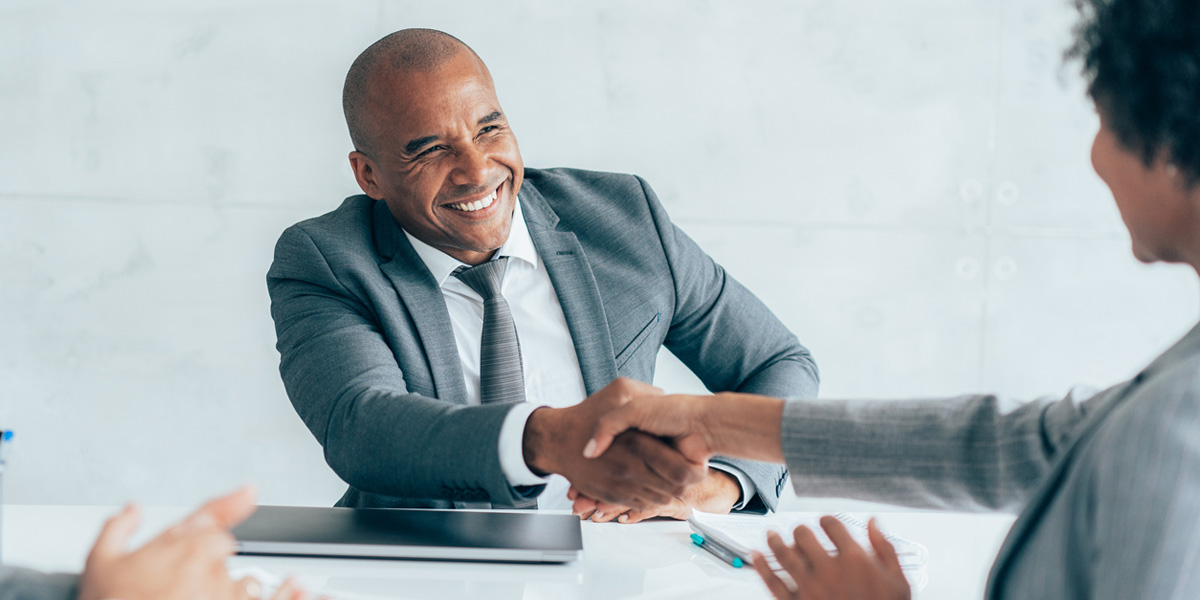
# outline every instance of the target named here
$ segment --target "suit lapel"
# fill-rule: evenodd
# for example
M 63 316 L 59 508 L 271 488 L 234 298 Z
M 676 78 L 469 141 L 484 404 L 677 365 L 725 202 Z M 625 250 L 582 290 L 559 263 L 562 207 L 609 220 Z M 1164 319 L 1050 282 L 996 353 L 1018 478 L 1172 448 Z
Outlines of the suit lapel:
M 376 249 L 384 261 L 379 268 L 391 282 L 401 301 L 407 308 L 422 345 L 438 398 L 460 404 L 466 404 L 466 388 L 453 329 L 443 295 L 432 275 L 406 238 L 384 202 L 377 200 L 374 213 L 374 228 Z
M 617 374 L 610 331 L 604 307 L 592 269 L 575 234 L 569 231 L 556 230 L 560 220 L 534 186 L 526 179 L 519 195 L 529 232 L 551 280 L 568 325 L 579 362 L 587 393 L 591 395 L 614 380 Z

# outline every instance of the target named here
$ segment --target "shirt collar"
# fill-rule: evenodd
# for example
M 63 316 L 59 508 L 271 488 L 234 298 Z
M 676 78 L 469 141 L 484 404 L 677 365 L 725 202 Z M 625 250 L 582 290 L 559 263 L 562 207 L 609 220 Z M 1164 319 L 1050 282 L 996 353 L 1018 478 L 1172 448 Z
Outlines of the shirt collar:
M 526 262 L 534 268 L 538 269 L 538 254 L 523 217 L 521 203 L 518 197 L 513 214 L 509 237 L 496 253 L 495 257 L 506 256 Z M 466 264 L 418 239 L 402 228 L 405 235 L 416 252 L 441 287 L 456 269 Z

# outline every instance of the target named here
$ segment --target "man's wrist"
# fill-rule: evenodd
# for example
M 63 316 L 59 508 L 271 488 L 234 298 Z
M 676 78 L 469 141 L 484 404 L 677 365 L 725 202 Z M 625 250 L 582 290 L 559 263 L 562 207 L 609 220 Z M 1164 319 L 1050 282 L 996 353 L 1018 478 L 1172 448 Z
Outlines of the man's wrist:
M 530 415 L 541 405 L 525 402 L 516 404 L 507 414 L 501 427 L 498 442 L 498 456 L 501 469 L 510 485 L 515 488 L 544 485 L 547 479 L 538 475 L 530 469 L 524 459 L 523 441 L 525 429 Z
M 739 510 L 745 507 L 756 495 L 756 488 L 752 480 L 739 468 L 720 462 L 710 462 L 710 473 L 718 472 L 728 477 L 735 489 L 730 490 L 730 497 L 733 501 L 730 505 L 731 510 Z
M 555 429 L 554 423 L 557 409 L 546 407 L 540 407 L 532 412 L 526 422 L 523 437 L 522 447 L 524 460 L 529 469 L 538 476 L 544 477 L 557 472 L 555 461 L 555 453 L 547 450 L 553 447 L 553 433 Z
M 721 508 L 731 508 L 736 505 L 742 494 L 740 485 L 735 476 L 722 470 L 710 467 L 709 476 L 713 481 L 713 488 L 712 492 L 714 499 L 719 500 Z

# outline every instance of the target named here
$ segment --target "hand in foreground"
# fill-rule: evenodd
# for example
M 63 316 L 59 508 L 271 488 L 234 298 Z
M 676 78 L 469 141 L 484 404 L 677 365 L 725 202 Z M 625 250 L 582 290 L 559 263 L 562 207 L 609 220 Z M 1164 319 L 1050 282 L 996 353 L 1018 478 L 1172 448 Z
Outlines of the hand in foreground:
M 582 495 L 616 505 L 647 509 L 663 505 L 683 494 L 687 487 L 705 479 L 706 467 L 702 462 L 692 462 L 668 444 L 650 435 L 634 431 L 619 432 L 611 438 L 609 452 L 600 459 L 585 459 L 582 452 L 584 443 L 595 429 L 597 419 L 625 403 L 633 396 L 661 393 L 657 388 L 629 379 L 619 378 L 577 405 L 561 409 L 540 408 L 533 412 L 526 425 L 524 437 L 524 457 L 533 472 L 562 474 Z
M 756 552 L 753 557 L 754 567 L 775 597 L 780 600 L 796 599 L 813 600 L 909 600 L 911 592 L 900 566 L 896 551 L 880 531 L 874 518 L 868 524 L 868 535 L 875 554 L 870 556 L 850 535 L 843 524 L 835 518 L 827 516 L 821 519 L 821 526 L 837 548 L 837 555 L 828 555 L 809 527 L 801 526 L 794 531 L 795 545 L 789 547 L 776 532 L 768 533 L 768 543 L 779 563 L 795 582 L 795 588 L 791 587 L 767 567 L 767 560 Z
M 582 519 L 600 523 L 616 520 L 621 523 L 630 524 L 654 517 L 666 517 L 681 520 L 687 519 L 691 515 L 693 510 L 721 514 L 728 513 L 741 497 L 741 489 L 735 477 L 721 470 L 709 468 L 706 479 L 687 488 L 682 496 L 671 499 L 668 503 L 647 509 L 634 509 L 595 500 L 581 494 L 574 488 L 568 489 L 568 498 L 573 501 L 573 513 Z
M 233 493 L 210 501 L 188 517 L 139 549 L 129 552 L 126 545 L 139 526 L 140 512 L 136 506 L 129 505 L 106 522 L 87 559 L 80 583 L 79 600 L 102 600 L 114 598 L 125 600 L 221 600 L 232 599 L 243 600 L 257 598 L 260 587 L 255 580 L 249 578 L 236 582 L 229 578 L 224 561 L 235 551 L 235 541 L 229 530 L 247 518 L 255 509 L 256 492 L 249 486 Z M 303 600 L 308 595 L 289 579 L 276 592 L 273 600 Z

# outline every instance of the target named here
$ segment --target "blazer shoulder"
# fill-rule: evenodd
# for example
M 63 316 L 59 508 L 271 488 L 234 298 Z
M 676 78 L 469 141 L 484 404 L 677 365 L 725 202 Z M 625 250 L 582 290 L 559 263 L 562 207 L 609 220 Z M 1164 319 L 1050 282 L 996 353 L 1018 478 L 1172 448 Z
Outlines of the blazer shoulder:
M 298 222 L 285 229 L 276 243 L 272 265 L 268 273 L 268 279 L 329 268 L 339 273 L 375 267 L 380 261 L 375 245 L 374 217 L 376 201 L 364 195 L 348 197 L 338 208 L 325 214 Z
M 1150 376 L 1116 406 L 1097 432 L 1096 444 L 1103 450 L 1097 457 L 1103 469 L 1132 472 L 1144 469 L 1146 461 L 1158 462 L 1165 456 L 1193 455 L 1193 459 L 1200 460 L 1200 447 L 1192 442 L 1200 432 L 1200 354 L 1180 360 L 1169 367 Z
M 649 223 L 653 203 L 647 183 L 637 175 L 564 168 L 547 169 L 525 169 L 526 182 L 531 185 L 557 215 L 568 223 L 603 227 L 600 222 L 610 225 L 622 224 L 626 226 L 636 223 Z
M 1156 373 L 1149 374 L 1146 380 L 1135 390 L 1122 408 L 1129 410 L 1131 414 L 1142 415 L 1152 419 L 1170 422 L 1182 418 L 1195 420 L 1200 418 L 1200 352 L 1180 359 Z
M 625 198 L 636 197 L 644 202 L 645 195 L 644 180 L 636 175 L 620 173 L 593 171 L 569 168 L 536 169 L 528 168 L 525 172 L 525 180 L 533 185 L 536 190 L 549 200 L 580 195 L 596 195 L 608 198 Z
M 339 207 L 322 215 L 297 222 L 285 230 L 285 235 L 289 232 L 303 232 L 316 241 L 331 237 L 343 238 L 347 236 L 370 236 L 374 207 L 376 201 L 365 195 L 354 195 L 346 198 Z
M 524 172 L 524 179 L 532 182 L 540 189 L 544 186 L 549 187 L 579 185 L 584 186 L 623 185 L 631 185 L 640 186 L 641 178 L 633 174 L 599 171 L 563 167 L 545 168 L 526 168 Z

